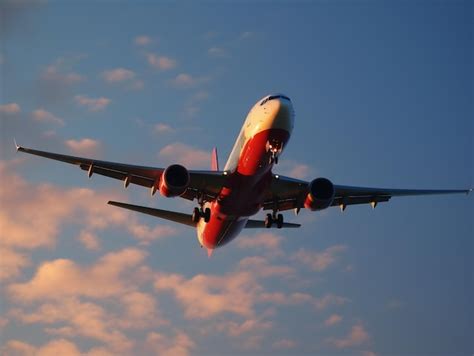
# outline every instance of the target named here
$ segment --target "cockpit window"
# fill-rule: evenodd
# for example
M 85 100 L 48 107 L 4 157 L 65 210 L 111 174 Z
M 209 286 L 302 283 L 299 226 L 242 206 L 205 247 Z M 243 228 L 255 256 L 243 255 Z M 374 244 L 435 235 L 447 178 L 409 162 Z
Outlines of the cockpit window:
M 291 102 L 291 101 L 287 96 L 283 95 L 273 95 L 275 96 L 270 96 L 262 101 L 260 105 L 262 106 L 263 105 L 267 102 L 274 99 L 278 99 L 280 98 L 285 99 Z

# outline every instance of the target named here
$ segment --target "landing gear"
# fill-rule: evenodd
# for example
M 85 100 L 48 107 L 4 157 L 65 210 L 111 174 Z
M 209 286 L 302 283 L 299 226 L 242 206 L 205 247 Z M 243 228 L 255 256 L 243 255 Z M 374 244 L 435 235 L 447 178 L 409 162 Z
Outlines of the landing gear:
M 278 216 L 275 211 L 273 214 L 267 214 L 264 223 L 266 228 L 271 228 L 274 222 L 275 223 L 276 223 L 278 229 L 282 228 L 283 227 L 284 219 L 282 214 L 278 214 Z
M 204 220 L 206 223 L 210 221 L 211 212 L 210 208 L 207 208 L 203 210 L 202 208 L 200 209 L 196 207 L 197 208 L 194 208 L 192 216 L 192 220 L 194 223 L 198 223 L 201 218 L 204 218 Z

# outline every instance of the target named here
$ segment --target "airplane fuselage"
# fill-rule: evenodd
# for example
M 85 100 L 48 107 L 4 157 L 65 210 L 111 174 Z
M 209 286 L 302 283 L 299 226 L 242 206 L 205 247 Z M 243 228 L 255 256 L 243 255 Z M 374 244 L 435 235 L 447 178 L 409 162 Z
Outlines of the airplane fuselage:
M 229 176 L 228 183 L 221 190 L 216 200 L 205 204 L 205 208 L 211 208 L 210 220 L 206 223 L 202 218 L 196 226 L 198 238 L 201 245 L 209 249 L 214 249 L 227 243 L 237 236 L 245 226 L 249 217 L 257 213 L 262 207 L 264 199 L 264 194 L 271 182 L 272 176 L 272 168 L 289 140 L 294 124 L 294 112 L 291 101 L 285 95 L 272 95 L 259 100 L 252 108 L 247 116 L 224 169 Z

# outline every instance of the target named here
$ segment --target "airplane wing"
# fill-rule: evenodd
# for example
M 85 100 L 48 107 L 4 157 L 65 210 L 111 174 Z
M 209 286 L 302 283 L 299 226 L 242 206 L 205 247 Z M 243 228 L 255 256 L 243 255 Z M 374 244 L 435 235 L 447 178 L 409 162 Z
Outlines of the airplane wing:
M 66 155 L 26 148 L 21 146 L 16 145 L 17 151 L 23 152 L 75 165 L 88 172 L 90 178 L 94 173 L 123 181 L 125 186 L 131 183 L 145 187 L 151 188 L 160 178 L 165 169 L 161 168 L 133 165 L 92 159 Z M 190 170 L 190 184 L 187 190 L 181 197 L 192 200 L 200 193 L 204 193 L 209 200 L 214 200 L 222 187 L 225 183 L 226 178 L 223 172 L 213 171 L 202 171 Z
M 338 206 L 342 209 L 349 205 L 364 204 L 371 204 L 374 208 L 378 203 L 389 201 L 392 197 L 447 194 L 462 193 L 469 193 L 473 189 L 455 190 L 435 190 L 401 189 L 376 188 L 338 185 L 334 185 L 335 191 L 334 199 L 331 206 Z M 303 208 L 304 201 L 308 193 L 308 188 L 309 182 L 282 176 L 274 175 L 270 189 L 267 193 L 263 208 L 265 210 L 271 210 L 276 208 L 280 211 Z

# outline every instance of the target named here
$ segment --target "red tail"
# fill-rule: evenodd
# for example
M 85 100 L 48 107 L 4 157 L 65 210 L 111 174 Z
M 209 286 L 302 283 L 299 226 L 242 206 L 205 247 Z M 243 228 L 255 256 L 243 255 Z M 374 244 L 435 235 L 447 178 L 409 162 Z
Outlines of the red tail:
M 219 171 L 218 156 L 217 152 L 217 148 L 215 146 L 212 151 L 211 162 L 211 170 L 215 171 Z

